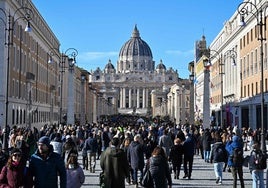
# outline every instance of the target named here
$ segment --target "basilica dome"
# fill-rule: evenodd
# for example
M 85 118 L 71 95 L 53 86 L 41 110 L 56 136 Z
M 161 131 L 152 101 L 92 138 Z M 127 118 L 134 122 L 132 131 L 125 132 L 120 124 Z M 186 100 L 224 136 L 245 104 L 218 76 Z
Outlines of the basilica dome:
M 131 39 L 128 40 L 122 47 L 120 51 L 119 56 L 121 57 L 126 56 L 124 57 L 142 56 L 147 56 L 152 57 L 152 53 L 150 48 L 148 44 L 144 41 L 141 39 L 140 34 L 137 28 L 137 26 L 136 25 L 133 31 Z
M 139 31 L 136 26 L 136 24 L 132 33 L 131 39 L 130 39 L 124 44 L 120 50 L 119 55 L 119 62 L 118 60 L 119 66 L 119 71 L 123 71 L 126 70 L 130 71 L 141 70 L 153 70 L 154 66 L 152 52 L 149 46 L 145 41 L 141 39 Z

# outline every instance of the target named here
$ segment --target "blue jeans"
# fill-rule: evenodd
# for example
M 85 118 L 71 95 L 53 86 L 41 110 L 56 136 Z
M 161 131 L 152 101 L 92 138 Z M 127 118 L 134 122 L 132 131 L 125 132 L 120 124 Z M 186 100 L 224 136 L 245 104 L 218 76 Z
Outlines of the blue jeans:
M 205 162 L 209 162 L 210 152 L 210 150 L 204 150 L 204 158 Z
M 133 169 L 133 170 L 132 174 L 133 172 L 132 176 L 134 184 L 138 184 L 138 171 L 140 171 L 140 176 L 139 181 L 140 183 L 143 177 L 143 169 Z
M 214 163 L 214 170 L 216 178 L 219 178 L 221 183 L 222 181 L 222 175 L 224 162 L 217 162 L 219 163 Z
M 263 188 L 264 186 L 264 170 L 253 170 L 252 173 L 252 182 L 253 180 L 252 184 L 252 188 Z M 258 187 L 258 183 L 259 181 L 259 185 Z

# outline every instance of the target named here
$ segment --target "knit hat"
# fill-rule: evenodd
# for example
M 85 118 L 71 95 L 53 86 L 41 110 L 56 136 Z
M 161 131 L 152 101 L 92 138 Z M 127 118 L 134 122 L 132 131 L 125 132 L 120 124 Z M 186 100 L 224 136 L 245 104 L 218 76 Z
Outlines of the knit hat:
M 38 143 L 40 143 L 45 144 L 48 148 L 50 144 L 50 140 L 49 137 L 45 136 L 41 137 L 38 141 Z
M 20 149 L 16 148 L 13 148 L 10 153 L 11 156 L 15 154 L 15 153 L 20 154 L 22 153 Z

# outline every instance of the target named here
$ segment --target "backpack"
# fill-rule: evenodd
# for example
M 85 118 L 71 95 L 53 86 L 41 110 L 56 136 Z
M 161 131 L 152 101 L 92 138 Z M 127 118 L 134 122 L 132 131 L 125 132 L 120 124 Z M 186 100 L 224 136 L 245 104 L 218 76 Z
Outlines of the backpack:
M 231 159 L 233 163 L 234 166 L 242 166 L 244 159 L 243 155 L 243 151 L 242 148 L 234 148 L 233 153 L 231 157 Z
M 222 144 L 218 145 L 215 149 L 215 153 L 214 160 L 215 158 L 217 162 L 226 162 L 228 158 L 228 154 L 225 148 L 224 144 Z
M 267 157 L 265 153 L 263 153 L 260 149 L 259 151 L 255 151 L 254 159 L 254 163 L 256 167 L 256 169 L 258 169 L 262 170 L 267 168 Z

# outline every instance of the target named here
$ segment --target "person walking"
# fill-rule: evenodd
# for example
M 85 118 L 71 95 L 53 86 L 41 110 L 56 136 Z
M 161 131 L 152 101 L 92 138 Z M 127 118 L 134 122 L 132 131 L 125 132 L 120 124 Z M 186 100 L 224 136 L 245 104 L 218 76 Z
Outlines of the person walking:
M 167 157 L 169 157 L 170 150 L 173 145 L 173 143 L 170 135 L 168 135 L 168 129 L 164 129 L 163 134 L 164 135 L 160 136 L 159 141 L 159 146 L 163 147 L 163 148 L 165 152 Z
M 55 139 L 54 137 L 53 140 L 49 143 L 53 146 L 53 150 L 54 152 L 60 154 L 58 155 L 62 155 L 62 152 L 63 144 L 61 140 L 61 135 L 60 133 L 56 133 L 55 135 Z
M 67 183 L 67 188 L 80 188 L 84 182 L 85 180 L 85 176 L 83 171 L 78 162 L 78 155 L 75 153 L 71 153 L 69 157 L 68 161 L 66 165 Z
M 54 188 L 58 187 L 58 175 L 60 178 L 60 187 L 62 188 L 66 188 L 66 171 L 64 161 L 62 157 L 58 154 L 54 152 L 53 151 L 52 145 L 50 145 L 50 141 L 49 137 L 45 136 L 44 136 L 39 139 L 37 144 L 38 148 L 36 152 L 31 156 L 29 164 L 29 174 L 28 176 L 29 180 L 28 185 L 30 185 L 30 187 L 43 188 Z
M 12 150 L 10 156 L 6 164 L 2 169 L 0 176 L 0 187 L 18 188 L 21 187 L 25 186 L 24 171 L 25 166 L 24 165 L 21 159 L 22 155 L 22 153 L 20 149 L 15 148 L 13 149 Z
M 223 143 L 219 132 L 215 132 L 215 142 L 212 146 L 210 158 L 210 162 L 214 164 L 214 170 L 216 178 L 216 184 L 222 184 L 222 179 L 223 166 L 225 162 L 226 162 L 228 158 L 228 154 Z
M 134 184 L 138 187 L 138 183 L 141 182 L 141 181 L 143 177 L 143 169 L 145 164 L 144 161 L 144 154 L 145 148 L 144 150 L 143 142 L 139 133 L 134 136 L 134 140 L 131 143 L 128 150 L 127 156 L 130 163 L 133 171 L 132 177 L 133 183 Z M 140 171 L 140 175 L 139 182 L 138 181 L 138 171 Z
M 252 188 L 263 188 L 264 186 L 264 170 L 266 167 L 266 158 L 265 154 L 263 154 L 260 148 L 260 144 L 256 141 L 255 140 L 252 146 L 252 149 L 249 160 L 249 169 L 252 176 Z M 262 165 L 262 161 L 264 161 L 264 168 Z M 260 160 L 262 156 L 264 160 Z
M 120 144 L 120 142 L 119 138 L 112 138 L 110 147 L 106 148 L 102 153 L 100 159 L 100 165 L 104 175 L 104 182 L 105 188 L 125 188 L 125 178 L 129 176 L 129 167 L 126 154 L 123 150 L 119 148 Z
M 209 164 L 209 158 L 211 150 L 212 137 L 211 134 L 210 130 L 207 128 L 206 128 L 202 137 L 202 141 L 203 149 L 204 154 L 203 154 L 205 162 L 208 162 Z
M 186 129 L 186 139 L 183 144 L 184 157 L 184 161 L 183 165 L 184 169 L 184 174 L 183 178 L 186 178 L 191 179 L 192 169 L 193 164 L 194 156 L 195 143 L 193 138 L 191 134 L 189 133 L 189 129 Z
M 155 188 L 171 188 L 172 186 L 172 181 L 170 172 L 167 158 L 165 152 L 163 148 L 159 146 L 156 146 L 153 151 L 152 154 L 152 155 L 149 160 L 149 169 L 151 173 L 153 181 L 154 187 Z
M 89 166 L 90 168 L 90 172 L 95 173 L 96 162 L 96 158 L 98 147 L 97 139 L 95 135 L 95 133 L 91 132 L 90 132 L 88 137 L 85 142 L 85 146 L 87 151 L 88 158 L 87 156 Z
M 183 152 L 183 148 L 181 140 L 178 138 L 177 137 L 174 141 L 174 145 L 172 147 L 170 152 L 169 161 L 171 161 L 172 165 L 172 167 L 174 174 L 174 179 L 179 179 L 180 172 L 182 161 Z
M 66 135 L 65 143 L 63 143 L 62 157 L 63 157 L 65 165 L 67 163 L 69 156 L 70 153 L 76 153 L 78 154 L 77 146 L 70 135 Z
M 241 142 L 241 138 L 238 137 L 240 136 L 234 135 L 233 137 L 229 137 L 229 141 L 227 141 L 226 145 L 226 149 L 228 153 L 228 166 L 230 166 L 233 178 L 233 188 L 236 188 L 237 186 L 237 175 L 239 176 L 240 184 L 241 184 L 241 188 L 244 188 L 243 170 L 242 166 L 243 162 L 243 143 Z

